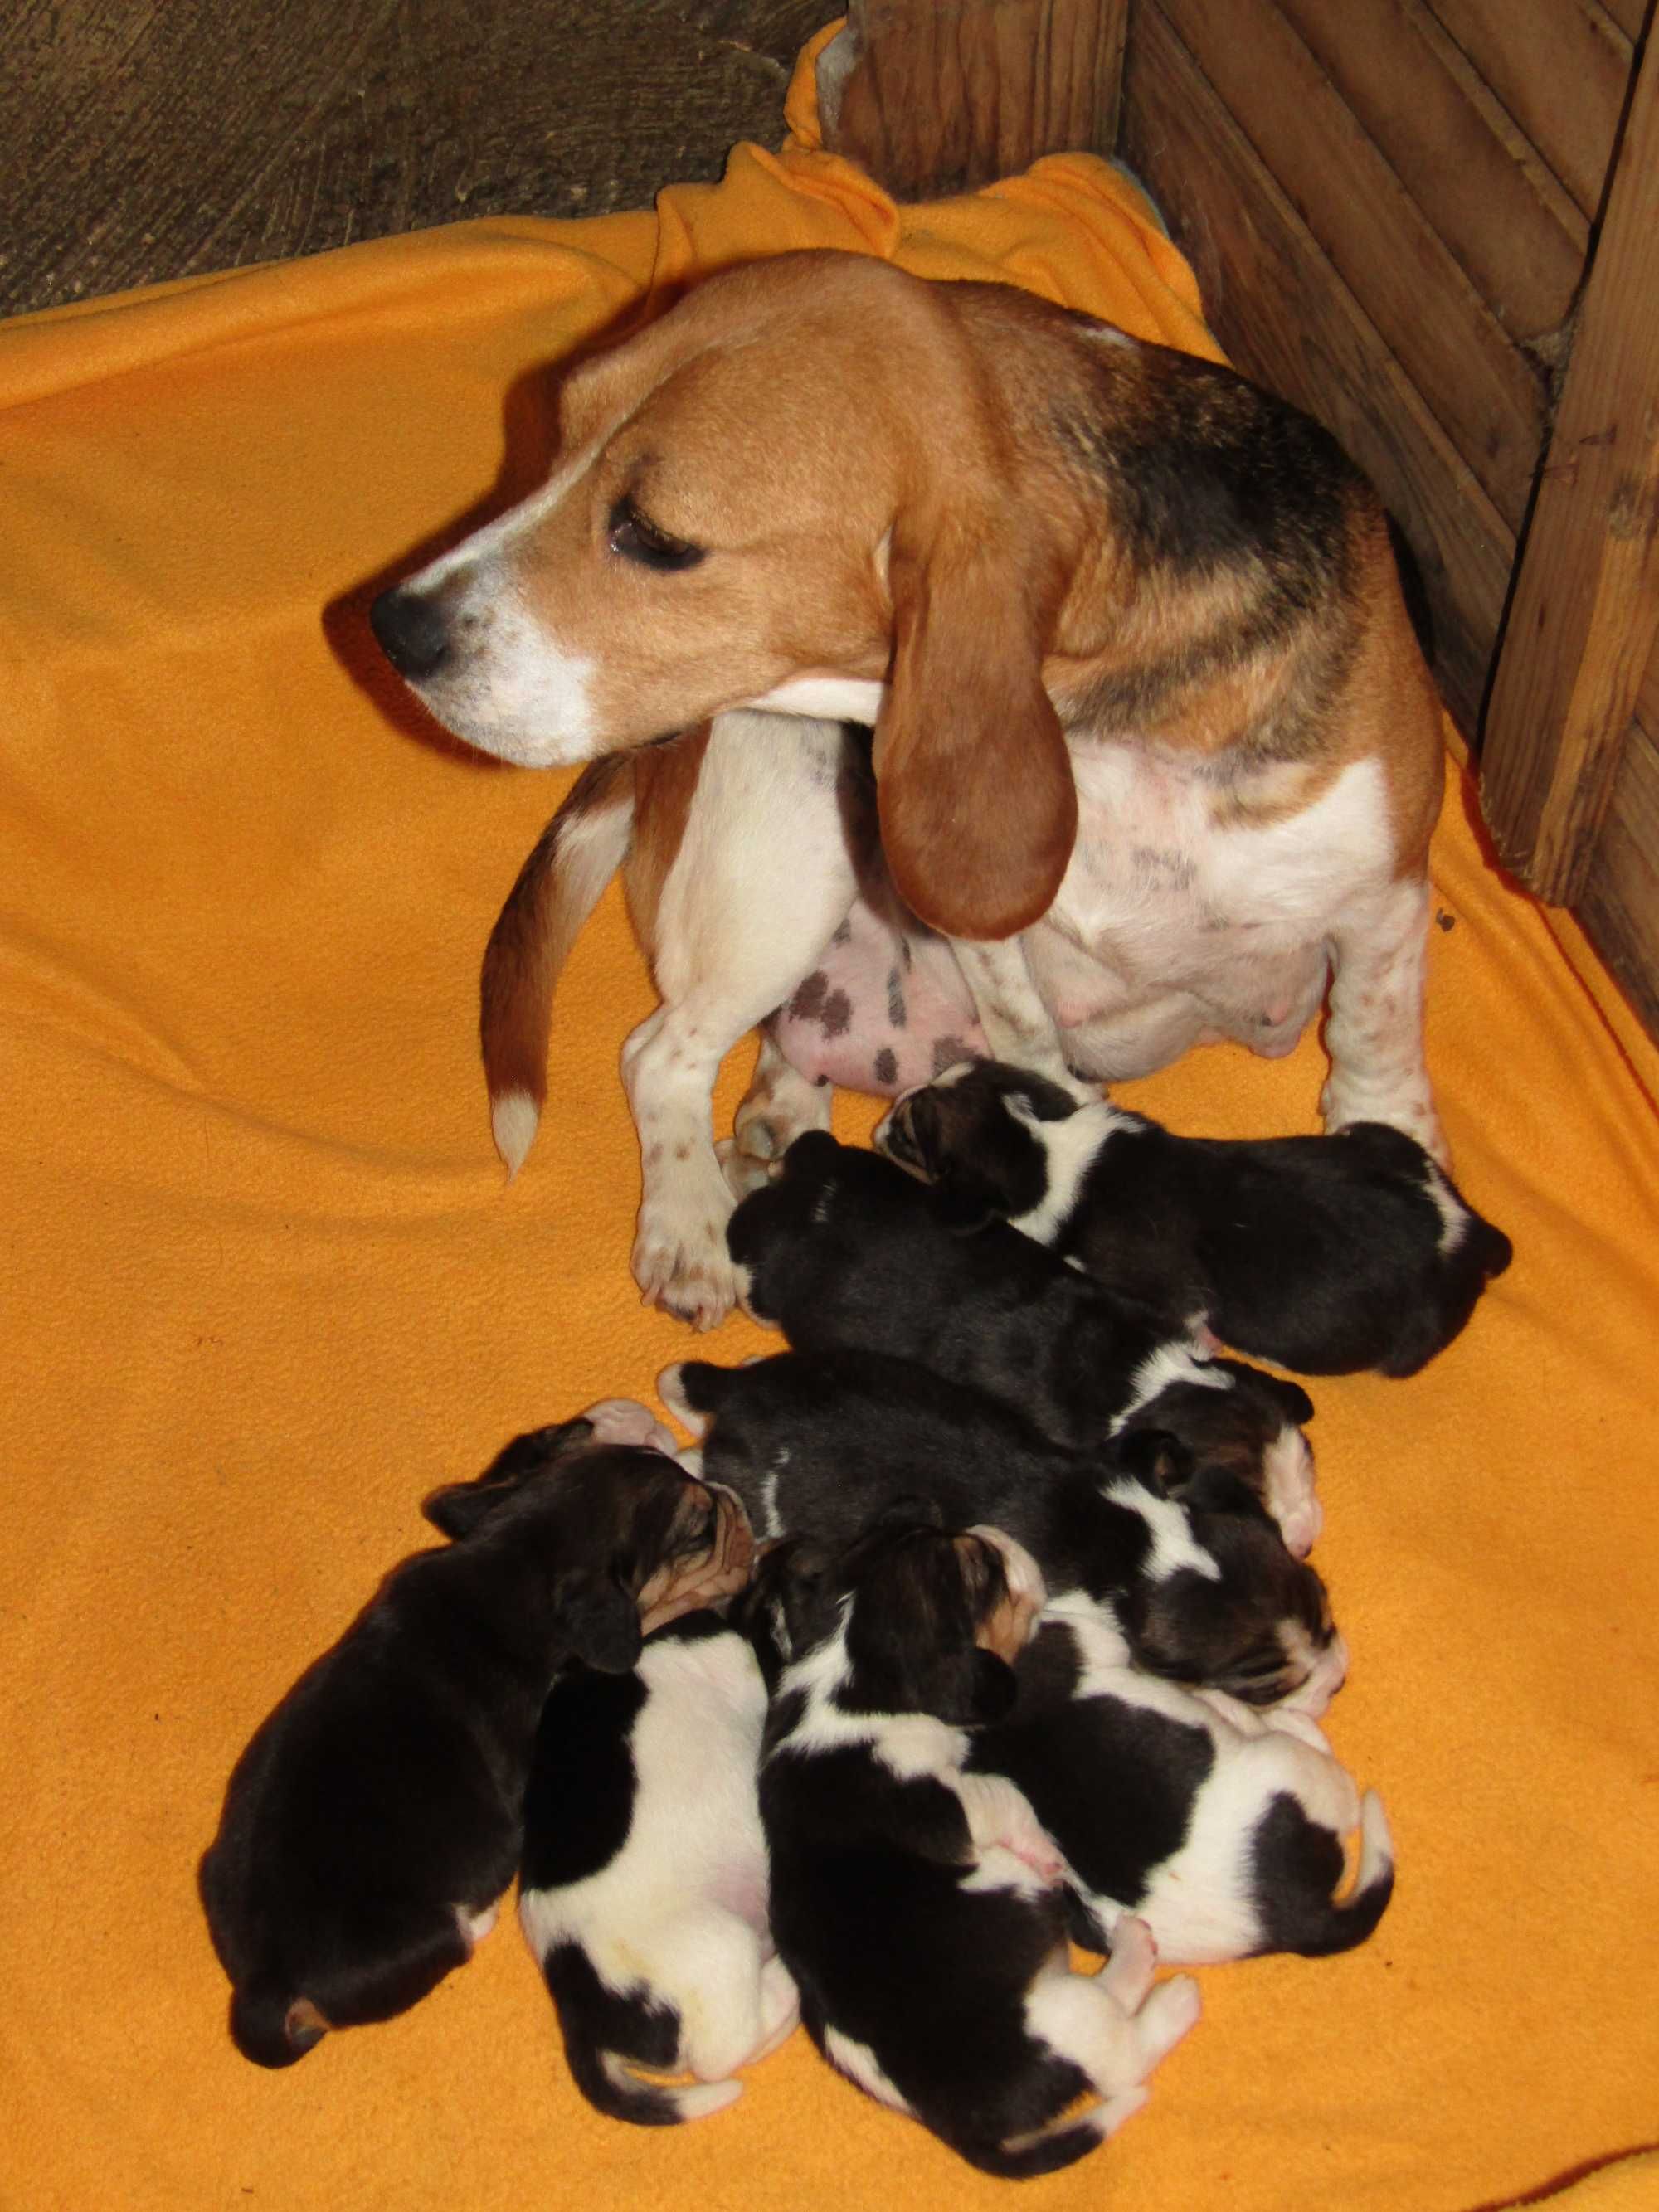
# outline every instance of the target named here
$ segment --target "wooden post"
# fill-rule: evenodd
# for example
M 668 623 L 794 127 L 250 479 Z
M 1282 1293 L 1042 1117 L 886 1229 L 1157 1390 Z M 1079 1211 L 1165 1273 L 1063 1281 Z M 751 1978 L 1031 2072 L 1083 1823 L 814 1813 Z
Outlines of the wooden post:
M 915 199 L 959 192 L 1020 171 L 1042 154 L 1077 149 L 1109 154 L 1115 145 L 1118 97 L 1128 0 L 849 0 L 847 26 L 819 59 L 817 81 L 827 146 L 859 161 L 896 198 Z
M 1486 719 L 1482 803 L 1501 856 L 1544 899 L 1570 904 L 1581 897 L 1638 690 L 1659 634 L 1659 62 L 1651 40 L 1638 68 L 1550 446 L 1522 550 Z

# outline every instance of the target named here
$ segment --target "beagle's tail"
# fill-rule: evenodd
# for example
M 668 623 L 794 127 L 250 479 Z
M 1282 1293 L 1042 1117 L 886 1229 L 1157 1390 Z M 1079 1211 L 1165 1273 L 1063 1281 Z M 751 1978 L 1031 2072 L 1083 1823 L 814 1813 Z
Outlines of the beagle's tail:
M 532 1143 L 546 1096 L 549 1032 L 555 987 L 578 935 L 629 850 L 635 817 L 634 764 L 629 754 L 594 761 L 580 774 L 525 863 L 491 933 L 483 958 L 480 989 L 480 1037 L 495 1146 L 511 1176 L 518 1172 Z

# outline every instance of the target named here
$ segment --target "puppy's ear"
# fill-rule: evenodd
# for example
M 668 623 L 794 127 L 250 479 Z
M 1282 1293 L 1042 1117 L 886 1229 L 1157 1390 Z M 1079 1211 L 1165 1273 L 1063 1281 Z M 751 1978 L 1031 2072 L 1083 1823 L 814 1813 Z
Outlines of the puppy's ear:
M 1133 1476 L 1158 1495 L 1174 1500 L 1184 1497 L 1197 1470 L 1194 1454 L 1172 1431 L 1153 1428 L 1128 1431 L 1117 1440 L 1117 1452 L 1121 1463 Z
M 967 1237 L 979 1234 L 993 1223 L 1006 1218 L 1006 1209 L 986 1182 L 964 1164 L 954 1164 L 944 1169 L 934 1185 L 934 1216 L 952 1236 Z
M 500 1507 L 518 1494 L 526 1480 L 592 1437 L 592 1423 L 580 1417 L 516 1437 L 473 1481 L 441 1486 L 422 1502 L 421 1512 L 440 1531 L 454 1540 L 462 1540 L 476 1533 Z
M 949 936 L 981 940 L 1005 939 L 1033 924 L 1052 904 L 1070 858 L 1077 830 L 1077 796 L 1064 732 L 1041 679 L 1048 625 L 1043 600 L 1058 599 L 1053 560 L 1025 544 L 1012 517 L 930 500 L 899 519 L 893 530 L 888 572 L 893 603 L 894 651 L 873 747 L 882 846 L 899 892 L 921 919 Z
M 554 1617 L 574 1656 L 597 1671 L 615 1674 L 630 1673 L 638 1662 L 642 1641 L 637 1604 L 618 1582 L 586 1574 L 562 1577 L 554 1594 Z
M 1301 1427 L 1313 1418 L 1315 1408 L 1312 1400 L 1300 1384 L 1243 1362 L 1221 1357 L 1212 1364 L 1218 1370 L 1224 1370 L 1241 1382 L 1258 1388 L 1277 1404 L 1291 1424 Z

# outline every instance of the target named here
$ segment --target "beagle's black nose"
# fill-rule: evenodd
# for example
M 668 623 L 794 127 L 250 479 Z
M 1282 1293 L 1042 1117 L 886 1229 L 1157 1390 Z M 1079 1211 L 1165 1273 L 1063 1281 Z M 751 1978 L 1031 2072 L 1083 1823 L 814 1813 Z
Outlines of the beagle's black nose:
M 419 678 L 433 674 L 447 655 L 449 646 L 447 622 L 442 611 L 432 600 L 400 586 L 381 594 L 372 605 L 368 617 L 374 635 L 393 667 L 405 678 Z

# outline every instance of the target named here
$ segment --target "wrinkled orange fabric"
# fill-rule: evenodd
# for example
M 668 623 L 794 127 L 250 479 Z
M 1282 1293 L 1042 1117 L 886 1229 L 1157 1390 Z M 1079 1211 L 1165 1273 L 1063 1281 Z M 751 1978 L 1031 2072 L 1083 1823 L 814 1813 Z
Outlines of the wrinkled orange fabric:
M 0 1559 L 1 1803 L 0 2203 L 31 2212 L 229 2207 L 878 2208 L 988 2205 L 1005 2192 L 828 2071 L 800 2036 L 757 2069 L 732 2112 L 669 2135 L 605 2122 L 569 2087 L 549 2003 L 510 1923 L 417 2011 L 268 2076 L 236 2057 L 192 1882 L 229 1765 L 257 1721 L 424 1530 L 416 1503 L 436 1482 L 475 1473 L 507 1436 L 611 1393 L 644 1395 L 687 1334 L 639 1304 L 627 1270 L 638 1172 L 617 1050 L 653 998 L 614 890 L 580 944 L 556 1008 L 551 1097 L 535 1152 L 511 1189 L 492 1155 L 474 1043 L 477 961 L 498 903 L 562 785 L 436 744 L 376 666 L 361 623 L 362 588 L 534 465 L 525 373 L 722 262 L 803 245 L 872 251 L 933 276 L 1001 275 L 1175 343 L 1210 351 L 1190 274 L 1114 171 L 1068 156 L 968 198 L 902 210 L 819 146 L 805 68 L 781 156 L 740 147 L 721 185 L 665 191 L 654 215 L 467 224 L 30 318 L 0 331 L 0 979 L 8 1504 Z M 1121 2137 L 1022 2203 L 1258 2212 L 1464 2212 L 1559 2183 L 1612 2212 L 1656 2200 L 1652 2161 L 1611 2159 L 1659 2137 L 1655 1322 L 1659 1308 L 1659 1062 L 1577 941 L 1487 864 L 1455 767 L 1435 854 L 1429 1056 L 1468 1192 L 1514 1235 L 1518 1258 L 1460 1342 L 1418 1380 L 1322 1382 L 1314 1430 L 1329 1523 L 1318 1551 L 1355 1662 L 1329 1725 L 1340 1753 L 1386 1797 L 1401 1855 L 1398 1899 L 1374 1942 L 1340 1960 L 1255 1962 L 1204 1972 L 1205 2017 Z M 1248 1134 L 1311 1127 L 1322 1065 L 1313 1041 L 1274 1066 L 1214 1048 L 1123 1094 L 1188 1131 Z M 770 1340 L 734 1321 L 706 1349 L 732 1361 Z M 874 1109 L 842 1098 L 836 1126 L 862 1135 Z

